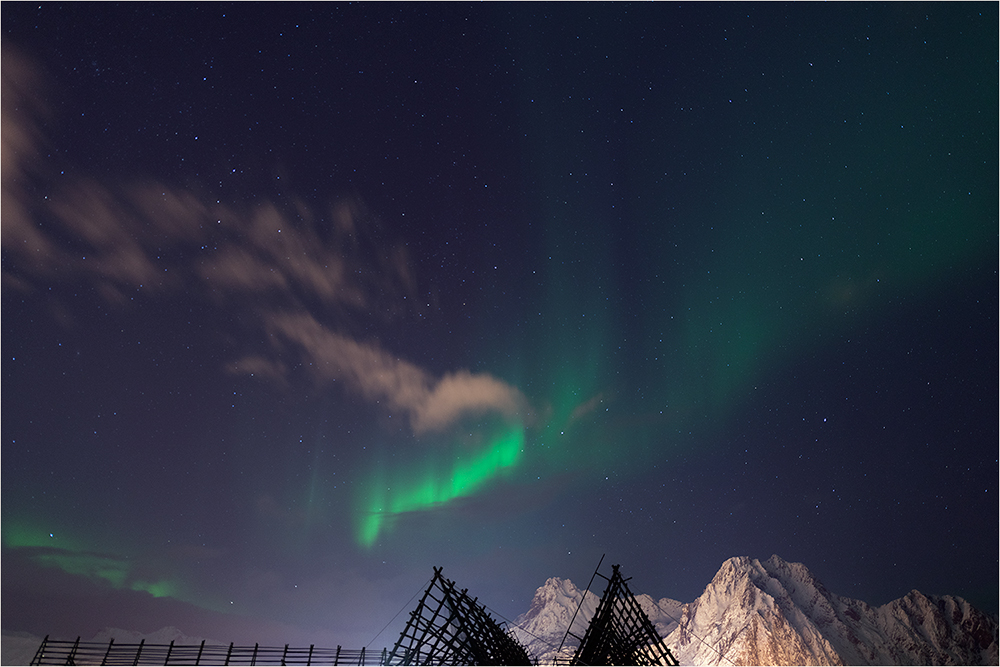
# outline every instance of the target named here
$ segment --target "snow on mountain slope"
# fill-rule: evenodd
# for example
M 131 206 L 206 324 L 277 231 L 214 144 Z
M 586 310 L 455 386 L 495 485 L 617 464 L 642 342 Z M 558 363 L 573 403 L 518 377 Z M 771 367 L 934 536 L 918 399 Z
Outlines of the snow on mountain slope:
M 948 596 L 930 598 L 915 591 L 900 599 L 874 609 L 864 602 L 832 594 L 805 566 L 773 556 L 764 562 L 744 557 L 728 559 L 700 598 L 684 607 L 679 627 L 666 637 L 667 644 L 683 664 L 997 664 L 996 622 L 960 598 Z
M 23 631 L 13 631 L 3 630 L 0 642 L 0 665 L 29 665 L 42 641 L 42 638 Z
M 710 665 L 913 664 L 998 664 L 997 621 L 954 596 L 928 597 L 916 591 L 878 608 L 830 592 L 805 566 L 773 556 L 765 561 L 740 556 L 726 561 L 698 599 L 685 604 L 665 598 L 657 603 L 647 595 L 635 596 L 681 664 Z M 517 638 L 543 663 L 550 663 L 583 594 L 571 581 L 552 578 L 537 590 L 530 610 L 515 621 Z M 582 637 L 600 598 L 591 591 L 574 624 L 573 632 Z M 564 653 L 571 655 L 578 641 L 569 636 Z
M 681 663 L 710 665 L 725 664 L 844 664 L 837 652 L 807 616 L 811 611 L 823 618 L 833 615 L 826 604 L 828 593 L 801 564 L 787 564 L 774 556 L 766 562 L 783 575 L 783 580 L 773 576 L 760 561 L 734 557 L 726 561 L 698 599 L 682 607 L 679 626 L 664 639 Z
M 543 586 L 537 589 L 530 610 L 516 619 L 512 630 L 520 642 L 543 664 L 553 662 L 570 622 L 578 608 L 584 592 L 578 589 L 571 581 L 557 578 L 549 578 Z M 663 637 L 676 626 L 682 603 L 666 598 L 657 602 L 647 594 L 635 595 L 637 601 Z M 600 601 L 600 595 L 588 590 L 586 600 L 573 621 L 572 632 L 580 637 L 584 635 Z M 562 657 L 571 658 L 580 641 L 572 636 L 567 636 Z
M 831 593 L 805 566 L 773 556 L 764 561 L 742 557 L 728 559 L 695 602 L 685 603 L 665 598 L 658 601 L 641 593 L 636 599 L 680 663 L 696 665 L 931 664 L 998 664 L 998 621 L 971 606 L 964 599 L 952 596 L 926 596 L 917 591 L 879 607 Z M 512 632 L 542 664 L 551 664 L 584 594 L 570 580 L 550 578 L 536 591 L 530 610 L 516 619 Z M 116 643 L 199 644 L 203 638 L 187 636 L 172 626 L 148 634 L 106 627 L 90 641 L 106 642 L 114 636 Z M 28 634 L 3 632 L 3 664 L 22 664 L 31 659 L 41 640 Z M 571 631 L 582 638 L 597 607 L 605 582 L 598 578 L 576 617 Z M 569 636 L 561 658 L 571 657 L 579 641 Z
M 915 590 L 904 597 L 877 608 L 877 626 L 889 641 L 881 654 L 896 662 L 898 656 L 917 657 L 912 664 L 998 664 L 997 623 L 961 598 L 950 596 L 926 596 Z
M 538 658 L 542 662 L 552 662 L 557 655 L 557 651 L 571 622 L 573 632 L 582 636 L 595 611 L 600 598 L 592 592 L 586 592 L 586 601 L 577 614 L 577 609 L 585 594 L 570 581 L 557 578 L 549 578 L 543 586 L 537 589 L 528 612 L 518 617 L 512 630 L 517 638 L 528 650 L 530 654 Z M 574 647 L 579 643 L 571 637 L 567 637 L 567 643 Z

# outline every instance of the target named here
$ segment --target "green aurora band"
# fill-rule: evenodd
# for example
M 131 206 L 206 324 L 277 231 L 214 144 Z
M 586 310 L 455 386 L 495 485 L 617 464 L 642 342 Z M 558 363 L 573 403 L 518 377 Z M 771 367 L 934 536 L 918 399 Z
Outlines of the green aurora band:
M 360 502 L 360 511 L 357 524 L 357 541 L 362 547 L 371 548 L 394 517 L 405 513 L 431 509 L 455 499 L 470 496 L 514 468 L 524 456 L 524 428 L 516 424 L 494 436 L 481 451 L 457 456 L 443 470 L 426 461 L 422 470 L 414 468 L 396 468 L 394 474 L 388 479 L 382 471 L 374 476 L 375 480 L 366 487 Z
M 40 522 L 5 520 L 2 529 L 2 540 L 4 548 L 25 550 L 32 561 L 44 567 L 56 568 L 68 574 L 79 576 L 95 581 L 107 582 L 116 590 L 126 589 L 145 592 L 155 597 L 168 597 L 190 601 L 181 596 L 181 586 L 176 582 L 165 579 L 148 581 L 134 576 L 135 564 L 129 557 L 111 555 L 90 547 L 77 537 L 42 528 Z

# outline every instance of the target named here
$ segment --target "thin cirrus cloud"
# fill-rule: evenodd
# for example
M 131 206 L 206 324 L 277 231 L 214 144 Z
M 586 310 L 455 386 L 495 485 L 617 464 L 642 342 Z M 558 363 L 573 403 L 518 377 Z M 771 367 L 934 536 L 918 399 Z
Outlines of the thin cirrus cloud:
M 39 163 L 40 147 L 45 144 L 38 120 L 49 116 L 47 108 L 42 101 L 43 78 L 36 66 L 19 52 L 4 48 L 2 52 L 2 83 L 0 87 L 0 165 L 2 192 L 0 199 L 0 214 L 3 246 L 16 253 L 28 256 L 49 257 L 54 251 L 46 237 L 32 224 L 27 193 L 28 180 L 32 167 Z M 13 279 L 4 270 L 4 284 L 10 284 Z
M 492 376 L 461 370 L 438 377 L 410 362 L 396 358 L 375 342 L 361 342 L 316 319 L 312 310 L 321 306 L 325 318 L 342 311 L 387 317 L 402 310 L 403 296 L 414 296 L 416 284 L 409 257 L 401 244 L 386 243 L 376 220 L 357 199 L 337 202 L 328 213 L 329 229 L 321 235 L 313 224 L 318 216 L 301 201 L 293 201 L 294 218 L 269 201 L 241 208 L 216 202 L 205 202 L 193 193 L 150 180 L 129 184 L 105 183 L 65 170 L 61 180 L 48 175 L 40 148 L 48 143 L 38 120 L 47 114 L 38 92 L 45 81 L 39 69 L 18 53 L 3 51 L 2 143 L 3 247 L 17 260 L 3 268 L 3 287 L 31 293 L 42 285 L 72 281 L 92 283 L 109 302 L 126 303 L 128 294 L 185 291 L 227 308 L 235 305 L 250 312 L 258 327 L 296 345 L 320 380 L 339 380 L 367 399 L 407 413 L 414 433 L 444 430 L 468 414 L 497 413 L 512 419 L 526 419 L 529 404 L 519 390 Z M 246 355 L 227 366 L 230 371 L 287 383 L 289 372 L 277 344 L 269 353 Z M 30 182 L 43 182 L 52 195 L 42 201 L 31 195 Z

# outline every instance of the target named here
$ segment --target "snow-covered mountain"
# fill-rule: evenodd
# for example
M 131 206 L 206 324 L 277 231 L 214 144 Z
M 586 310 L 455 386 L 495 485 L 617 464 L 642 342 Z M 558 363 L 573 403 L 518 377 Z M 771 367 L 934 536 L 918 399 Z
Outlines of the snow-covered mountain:
M 512 630 L 520 642 L 543 664 L 553 662 L 558 655 L 557 651 L 571 620 L 579 607 L 583 593 L 570 581 L 557 578 L 549 578 L 545 585 L 537 589 L 529 611 L 518 617 Z M 648 595 L 636 594 L 636 599 L 661 636 L 665 636 L 677 627 L 677 620 L 683 606 L 681 602 L 667 598 L 656 601 Z M 600 595 L 587 590 L 586 599 L 573 621 L 572 632 L 581 637 L 584 635 L 600 599 Z M 569 636 L 561 656 L 567 659 L 571 657 L 579 641 Z
M 13 631 L 3 630 L 0 639 L 0 665 L 29 665 L 41 643 L 42 638 L 24 631 Z
M 595 612 L 599 597 L 588 591 L 583 606 L 574 618 L 584 594 L 570 581 L 557 578 L 549 578 L 543 586 L 537 589 L 528 612 L 518 617 L 511 629 L 515 636 L 542 663 L 553 662 L 565 633 L 572 621 L 572 631 L 582 636 Z
M 998 664 L 998 621 L 971 606 L 964 599 L 952 596 L 930 597 L 913 590 L 904 597 L 878 607 L 831 593 L 805 566 L 773 556 L 765 561 L 741 557 L 727 559 L 701 596 L 689 603 L 639 594 L 635 597 L 681 665 L 738 665 L 887 664 L 910 665 L 951 664 Z M 542 664 L 552 664 L 557 657 L 570 658 L 579 642 L 570 635 L 560 657 L 556 652 L 584 594 L 571 581 L 552 577 L 536 591 L 530 610 L 516 619 L 512 632 Z M 148 633 L 106 628 L 90 640 L 103 643 L 114 637 L 117 643 L 199 644 L 203 638 L 188 636 L 172 626 Z M 3 664 L 28 664 L 42 639 L 30 635 L 3 631 Z M 604 582 L 598 580 L 577 615 L 571 631 L 582 638 L 597 606 Z
M 727 559 L 699 599 L 685 604 L 665 598 L 657 602 L 647 595 L 635 596 L 681 665 L 726 665 L 894 664 L 905 665 L 953 664 L 998 664 L 997 622 L 956 596 L 928 597 L 916 591 L 879 607 L 832 593 L 802 565 L 773 556 L 765 561 L 743 557 Z M 571 581 L 552 578 L 537 590 L 530 610 L 515 621 L 517 638 L 543 663 L 551 662 L 583 594 Z M 582 637 L 600 597 L 590 592 L 574 623 L 573 632 Z M 570 656 L 578 642 L 569 636 L 562 652 Z

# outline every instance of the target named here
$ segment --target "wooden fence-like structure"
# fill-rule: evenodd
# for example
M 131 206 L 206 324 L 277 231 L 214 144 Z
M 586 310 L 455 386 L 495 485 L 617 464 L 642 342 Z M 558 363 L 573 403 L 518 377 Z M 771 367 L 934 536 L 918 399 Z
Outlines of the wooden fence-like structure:
M 199 644 L 154 644 L 143 641 L 138 643 L 92 642 L 51 639 L 46 635 L 30 665 L 386 665 L 387 650 L 375 651 L 360 650 L 319 648 L 312 645 L 307 648 L 286 646 L 282 647 L 208 644 L 204 641 Z
M 483 606 L 441 574 L 441 568 L 434 568 L 434 576 L 392 650 L 375 651 L 319 648 L 312 646 L 305 648 L 208 644 L 155 644 L 147 643 L 85 642 L 45 638 L 32 661 L 32 665 L 368 665 L 460 664 L 527 665 L 534 663 L 525 649 L 507 629 L 493 619 Z

